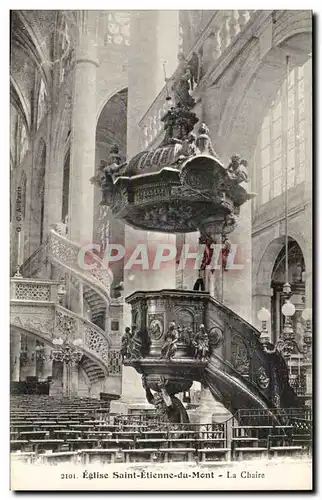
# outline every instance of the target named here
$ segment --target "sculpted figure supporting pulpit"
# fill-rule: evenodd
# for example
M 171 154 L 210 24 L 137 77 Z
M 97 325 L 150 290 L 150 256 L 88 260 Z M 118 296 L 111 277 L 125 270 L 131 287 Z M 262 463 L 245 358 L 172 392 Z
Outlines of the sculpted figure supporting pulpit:
M 173 395 L 169 395 L 167 391 L 167 384 L 166 380 L 161 376 L 158 385 L 159 391 L 153 394 L 149 388 L 146 380 L 145 376 L 142 376 L 142 384 L 144 389 L 145 389 L 147 401 L 155 406 L 157 412 L 161 420 L 170 423 L 189 423 L 189 418 L 187 412 L 184 407 L 181 401 L 177 397 Z

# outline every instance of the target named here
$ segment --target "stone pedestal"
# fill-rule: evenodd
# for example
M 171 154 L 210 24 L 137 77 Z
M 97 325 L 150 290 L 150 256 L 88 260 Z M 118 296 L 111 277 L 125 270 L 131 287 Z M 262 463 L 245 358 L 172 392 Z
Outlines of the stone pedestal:
M 48 377 L 52 377 L 52 366 L 53 362 L 50 358 L 51 351 L 51 347 L 49 346 L 45 346 L 44 349 L 45 358 L 43 366 L 42 374 L 42 378 L 45 382 L 48 378 Z
M 98 64 L 97 51 L 97 23 L 99 11 L 80 11 L 78 20 L 79 34 L 78 44 L 76 48 L 76 60 L 71 139 L 70 184 L 69 217 L 69 238 L 73 241 L 80 244 L 87 244 L 92 241 L 93 223 L 94 188 L 89 181 L 94 174 L 95 168 L 96 107 L 96 76 Z
M 209 389 L 209 388 L 203 386 L 201 389 L 200 406 L 198 409 L 200 423 L 219 423 L 227 421 L 232 415 L 222 404 L 215 400 Z

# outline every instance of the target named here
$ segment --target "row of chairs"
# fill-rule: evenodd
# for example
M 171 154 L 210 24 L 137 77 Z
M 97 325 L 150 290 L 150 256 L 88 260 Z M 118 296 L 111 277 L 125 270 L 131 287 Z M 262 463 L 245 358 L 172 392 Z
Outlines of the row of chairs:
M 26 396 L 22 397 L 14 396 L 11 412 L 11 451 L 21 457 L 42 457 L 47 460 L 46 456 L 52 456 L 49 460 L 61 457 L 97 456 L 106 457 L 107 461 L 134 461 L 188 461 L 195 460 L 204 462 L 267 455 L 303 453 L 310 449 L 310 433 L 305 433 L 302 428 L 290 424 L 276 425 L 276 420 L 264 422 L 265 425 L 242 425 L 232 421 L 232 432 L 227 430 L 227 424 L 186 424 L 170 425 L 158 422 L 151 413 L 148 418 L 135 415 L 112 415 L 104 402 L 85 398 L 70 399 Z

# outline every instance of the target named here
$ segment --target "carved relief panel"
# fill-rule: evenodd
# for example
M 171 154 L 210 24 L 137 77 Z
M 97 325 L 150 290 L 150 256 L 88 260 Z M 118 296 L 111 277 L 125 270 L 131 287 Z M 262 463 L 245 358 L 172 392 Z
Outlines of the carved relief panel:
M 241 336 L 235 334 L 232 338 L 231 345 L 231 359 L 230 361 L 233 366 L 237 372 L 245 376 L 249 376 L 250 362 L 250 357 L 247 346 Z

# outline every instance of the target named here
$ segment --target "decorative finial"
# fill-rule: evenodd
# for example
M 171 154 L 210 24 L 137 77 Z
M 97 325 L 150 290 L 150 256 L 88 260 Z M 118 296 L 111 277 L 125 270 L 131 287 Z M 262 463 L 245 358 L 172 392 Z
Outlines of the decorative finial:
M 16 269 L 14 276 L 16 278 L 23 278 L 23 277 L 20 271 L 21 270 L 21 266 L 19 264 L 18 266 L 17 264 Z

